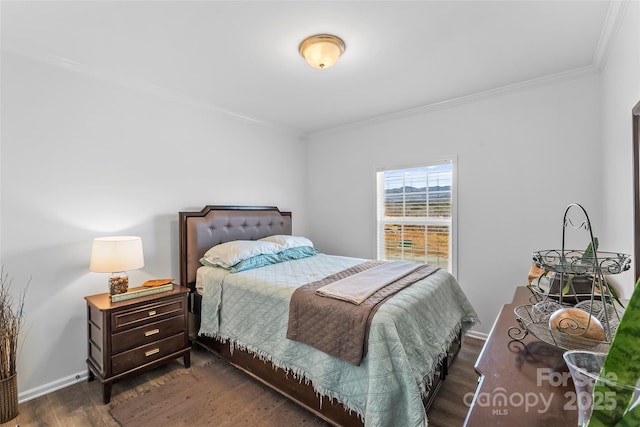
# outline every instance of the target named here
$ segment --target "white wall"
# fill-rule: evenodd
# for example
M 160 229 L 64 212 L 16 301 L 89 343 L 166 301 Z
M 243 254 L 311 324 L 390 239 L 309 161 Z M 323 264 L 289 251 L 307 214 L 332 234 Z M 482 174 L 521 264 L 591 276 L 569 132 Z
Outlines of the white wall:
M 375 170 L 381 167 L 402 167 L 449 155 L 458 155 L 458 280 L 483 321 L 475 330 L 487 334 L 501 306 L 511 300 L 516 286 L 525 285 L 532 251 L 561 247 L 563 212 L 571 202 L 581 203 L 587 209 L 596 230 L 602 227 L 600 198 L 598 76 L 594 74 L 490 97 L 435 111 L 428 111 L 339 131 L 315 135 L 310 138 L 308 156 L 310 235 L 322 250 L 332 253 L 375 258 Z
M 640 2 L 633 1 L 629 3 L 617 36 L 610 50 L 601 80 L 602 118 L 602 143 L 601 147 L 604 172 L 601 187 L 601 193 L 604 221 L 609 247 L 604 249 L 631 254 L 636 259 L 640 254 L 633 254 L 633 181 L 632 160 L 633 156 L 632 145 L 632 109 L 640 100 L 640 24 Z M 626 297 L 630 297 L 634 282 L 633 266 L 628 272 L 611 278 L 619 284 Z
M 514 287 L 525 283 L 531 251 L 560 246 L 562 213 L 569 202 L 580 202 L 586 207 L 605 250 L 630 251 L 632 247 L 631 174 L 631 107 L 640 99 L 639 4 L 631 1 L 602 76 L 592 75 L 478 99 L 462 105 L 420 113 L 311 137 L 308 146 L 291 133 L 229 116 L 189 100 L 158 96 L 130 81 L 123 85 L 9 53 L 2 52 L 2 108 L 0 192 L 0 260 L 14 279 L 16 292 L 32 277 L 27 296 L 25 335 L 19 361 L 19 385 L 21 401 L 72 382 L 86 373 L 86 317 L 83 296 L 106 290 L 106 276 L 88 272 L 91 239 L 104 234 L 135 234 L 143 237 L 146 266 L 131 273 L 132 282 L 161 277 L 178 277 L 177 211 L 200 208 L 204 204 L 272 204 L 294 212 L 294 232 L 309 235 L 324 252 L 375 258 L 374 172 L 380 167 L 405 166 L 447 155 L 458 155 L 458 257 L 458 278 L 483 320 L 475 331 L 487 333 L 500 307 L 512 297 Z M 630 291 L 629 278 L 622 285 Z
M 2 60 L 1 254 L 1 262 L 12 277 L 16 293 L 31 279 L 27 294 L 25 336 L 18 365 L 20 400 L 74 381 L 76 374 L 86 374 L 86 309 L 84 296 L 107 291 L 107 275 L 88 272 L 92 238 L 104 235 L 129 234 L 142 236 L 146 266 L 130 273 L 132 283 L 140 283 L 150 278 L 179 278 L 177 228 L 177 213 L 182 210 L 199 209 L 206 204 L 267 204 L 293 211 L 294 231 L 304 235 L 308 223 L 305 205 L 305 171 L 306 147 L 296 135 L 228 116 L 194 102 L 157 96 L 144 90 L 135 90 L 135 83 L 122 85 L 3 51 Z

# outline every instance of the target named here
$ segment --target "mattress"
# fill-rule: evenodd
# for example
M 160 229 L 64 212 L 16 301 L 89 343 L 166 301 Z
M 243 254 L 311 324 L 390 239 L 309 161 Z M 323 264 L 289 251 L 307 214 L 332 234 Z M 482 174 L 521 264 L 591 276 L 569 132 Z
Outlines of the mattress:
M 366 261 L 364 259 L 319 254 L 307 258 L 283 262 L 233 274 L 221 268 L 203 267 L 198 269 L 196 286 L 202 297 L 201 325 L 199 334 L 231 343 L 231 349 L 240 348 L 274 364 L 302 381 L 310 381 L 317 393 L 339 401 L 363 418 L 367 427 L 410 426 L 424 426 L 428 423 L 421 397 L 428 389 L 433 373 L 446 355 L 446 350 L 459 332 L 465 332 L 478 321 L 478 317 L 454 277 L 444 270 L 440 270 L 401 291 L 380 306 L 371 323 L 368 352 L 359 367 L 329 356 L 307 345 L 286 339 L 290 297 L 296 288 Z

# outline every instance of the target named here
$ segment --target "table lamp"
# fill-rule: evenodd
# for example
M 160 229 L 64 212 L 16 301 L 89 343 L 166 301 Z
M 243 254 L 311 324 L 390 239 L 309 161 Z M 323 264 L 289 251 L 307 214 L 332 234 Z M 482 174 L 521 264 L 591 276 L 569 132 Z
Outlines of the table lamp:
M 92 249 L 90 264 L 90 272 L 111 273 L 109 280 L 109 293 L 113 295 L 127 292 L 128 288 L 128 277 L 126 271 L 144 267 L 144 261 L 141 237 L 131 236 L 113 236 L 111 237 L 102 237 L 94 239 Z

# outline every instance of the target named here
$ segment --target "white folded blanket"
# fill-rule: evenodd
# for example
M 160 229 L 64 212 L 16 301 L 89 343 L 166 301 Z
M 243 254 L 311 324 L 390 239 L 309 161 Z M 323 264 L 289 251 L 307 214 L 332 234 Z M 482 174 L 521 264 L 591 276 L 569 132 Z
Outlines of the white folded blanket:
M 392 261 L 360 272 L 318 288 L 315 292 L 319 295 L 343 300 L 358 305 L 380 289 L 398 280 L 414 271 L 421 266 L 421 264 L 399 261 Z

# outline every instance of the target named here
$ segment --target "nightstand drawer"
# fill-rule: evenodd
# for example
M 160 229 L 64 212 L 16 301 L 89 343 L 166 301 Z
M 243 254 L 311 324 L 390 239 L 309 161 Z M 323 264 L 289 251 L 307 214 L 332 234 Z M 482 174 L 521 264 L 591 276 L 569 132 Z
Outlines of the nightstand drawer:
M 188 288 L 174 285 L 171 290 L 113 302 L 109 293 L 103 293 L 84 297 L 87 302 L 87 336 L 88 354 L 87 361 L 89 382 L 98 378 L 102 384 L 104 404 L 110 401 L 113 382 L 129 376 L 133 376 L 182 356 L 186 369 L 190 366 L 190 347 L 187 324 Z M 142 287 L 135 290 L 146 290 Z
M 152 362 L 170 354 L 184 349 L 186 339 L 185 332 L 173 336 L 113 356 L 112 361 L 112 374 L 116 375 Z
M 115 312 L 111 314 L 112 331 L 116 332 L 120 329 L 146 324 L 158 318 L 176 314 L 180 314 L 185 313 L 184 298 L 173 299 L 158 303 L 151 304 L 131 310 L 124 310 Z
M 185 331 L 185 318 L 182 314 L 179 316 L 171 317 L 171 318 L 143 325 L 123 332 L 115 333 L 112 337 L 112 346 L 111 350 L 112 354 L 116 354 L 126 350 L 160 340 Z

